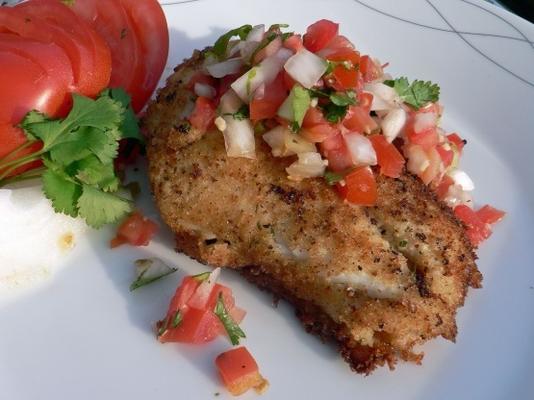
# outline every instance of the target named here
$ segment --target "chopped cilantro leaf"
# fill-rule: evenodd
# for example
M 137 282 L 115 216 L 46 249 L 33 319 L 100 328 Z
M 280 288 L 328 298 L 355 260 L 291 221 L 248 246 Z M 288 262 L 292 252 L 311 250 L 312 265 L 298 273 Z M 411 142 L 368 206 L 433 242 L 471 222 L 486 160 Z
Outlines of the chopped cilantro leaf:
M 431 102 L 435 102 L 439 100 L 440 90 L 439 86 L 429 81 L 425 81 L 415 80 L 411 85 L 406 77 L 402 77 L 395 80 L 387 80 L 383 83 L 394 88 L 401 100 L 410 105 L 416 109 L 420 108 Z
M 70 180 L 65 174 L 61 174 L 51 169 L 44 172 L 42 177 L 43 181 L 43 190 L 46 197 L 51 200 L 54 210 L 59 213 L 63 213 L 72 217 L 77 217 L 78 215 L 76 204 L 82 193 L 82 187 L 78 184 Z
M 252 29 L 252 25 L 247 24 L 231 30 L 220 37 L 215 43 L 211 52 L 216 55 L 220 59 L 224 57 L 226 53 L 227 48 L 230 41 L 234 36 L 238 36 L 242 40 L 244 40 L 248 34 Z
M 409 243 L 405 240 L 401 240 L 399 243 L 399 248 L 403 248 L 407 246 L 408 244 Z
M 77 205 L 79 213 L 86 221 L 88 225 L 95 228 L 99 228 L 108 223 L 112 223 L 117 221 L 126 214 L 131 211 L 131 204 L 126 200 L 113 193 L 105 192 L 89 185 L 83 185 L 82 193 L 78 200 Z
M 337 123 L 341 121 L 345 116 L 347 112 L 348 108 L 348 106 L 339 106 L 333 103 L 329 103 L 323 107 L 323 113 L 327 121 L 331 122 L 332 123 Z
M 223 325 L 229 337 L 232 344 L 235 345 L 239 344 L 240 338 L 244 338 L 247 336 L 245 334 L 236 322 L 232 318 L 229 314 L 225 306 L 222 295 L 220 292 L 217 301 L 214 312 L 218 317 Z
M 344 179 L 344 175 L 342 174 L 330 171 L 326 171 L 324 174 L 324 177 L 328 185 L 334 185 Z
M 332 93 L 329 97 L 331 102 L 336 105 L 339 106 L 344 106 L 353 105 L 357 104 L 357 101 L 355 93 L 353 90 L 348 90 L 345 92 L 338 92 Z

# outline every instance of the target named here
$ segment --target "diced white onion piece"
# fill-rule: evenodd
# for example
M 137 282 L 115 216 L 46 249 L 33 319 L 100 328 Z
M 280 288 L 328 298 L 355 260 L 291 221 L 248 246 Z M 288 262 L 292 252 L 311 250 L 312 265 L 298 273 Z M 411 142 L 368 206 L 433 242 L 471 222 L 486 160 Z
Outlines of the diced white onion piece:
M 316 148 L 314 144 L 308 141 L 301 136 L 293 133 L 286 127 L 282 126 L 277 126 L 263 135 L 263 139 L 270 145 L 273 156 L 278 157 L 284 157 L 304 152 L 316 152 Z
M 300 180 L 305 178 L 309 178 L 323 176 L 326 168 L 325 163 L 321 156 L 318 152 L 304 152 L 298 154 L 298 160 L 291 164 L 286 170 L 288 174 L 288 178 L 294 180 Z
M 259 46 L 260 42 L 248 41 L 242 41 L 240 44 L 240 50 L 241 58 L 244 60 L 249 60 L 254 52 L 257 48 Z
M 226 123 L 226 128 L 223 132 L 226 150 L 228 157 L 240 157 L 254 159 L 256 158 L 255 151 L 255 142 L 253 125 L 249 119 L 241 119 L 243 120 L 236 119 L 232 116 L 225 116 L 224 119 Z
M 369 166 L 377 164 L 377 158 L 376 153 L 371 142 L 368 138 L 363 135 L 356 132 L 347 132 L 344 136 L 345 143 L 349 151 L 352 160 L 355 165 L 362 166 Z
M 222 132 L 225 130 L 227 125 L 225 120 L 223 117 L 219 116 L 215 119 L 214 123 L 218 130 Z
M 373 100 L 371 106 L 371 111 L 390 110 L 397 107 L 400 102 L 400 99 L 396 91 L 391 87 L 380 82 L 376 82 L 372 83 L 369 83 L 364 86 L 364 90 L 372 94 L 373 94 Z
M 399 134 L 403 128 L 406 122 L 407 117 L 406 113 L 401 107 L 395 108 L 389 111 L 384 118 L 380 121 L 382 132 L 388 142 L 391 143 Z
M 254 67 L 235 81 L 231 86 L 239 97 L 244 101 L 248 103 L 253 93 L 260 85 L 264 84 L 266 85 L 272 82 L 276 77 L 282 68 L 287 59 L 293 54 L 291 50 L 283 48 L 281 48 L 277 53 L 265 59 L 258 65 Z
M 414 174 L 418 175 L 425 171 L 430 165 L 430 161 L 428 156 L 422 147 L 418 145 L 410 145 L 405 148 L 405 155 L 408 160 L 407 165 L 408 171 Z
M 466 205 L 471 208 L 473 208 L 473 200 L 471 194 L 463 190 L 460 185 L 453 184 L 449 188 L 445 197 L 444 200 L 452 209 L 459 205 Z
M 216 93 L 216 89 L 209 85 L 197 82 L 194 86 L 194 91 L 197 96 L 203 96 L 201 97 L 211 98 L 215 97 Z
M 451 170 L 448 174 L 452 179 L 456 185 L 458 185 L 465 191 L 470 191 L 474 190 L 475 187 L 473 182 L 471 178 L 467 175 L 467 173 L 463 171 L 458 169 Z
M 231 58 L 235 56 L 239 53 L 241 47 L 240 47 L 242 42 L 241 40 L 235 39 L 236 40 L 231 40 L 228 44 L 226 51 L 226 57 L 224 58 Z
M 308 89 L 314 86 L 325 72 L 327 68 L 327 63 L 325 60 L 304 48 L 288 59 L 284 66 L 285 69 L 289 75 L 303 86 Z
M 431 112 L 426 113 L 419 113 L 415 116 L 414 129 L 414 133 L 421 133 L 429 129 L 436 127 L 438 118 L 437 114 Z
M 200 309 L 204 309 L 209 298 L 213 288 L 215 285 L 220 274 L 220 268 L 216 268 L 210 273 L 209 277 L 200 284 L 193 295 L 188 303 L 189 306 L 195 308 Z
M 261 24 L 259 25 L 254 26 L 247 36 L 246 39 L 247 42 L 261 42 L 263 38 L 265 31 L 265 24 Z
M 220 103 L 220 108 L 221 114 L 232 114 L 238 111 L 240 107 L 241 107 L 243 103 L 236 93 L 230 88 L 221 98 Z
M 241 67 L 244 63 L 240 57 L 238 58 L 231 58 L 227 60 L 217 63 L 206 66 L 207 71 L 212 77 L 217 78 L 221 78 L 225 76 L 239 72 Z

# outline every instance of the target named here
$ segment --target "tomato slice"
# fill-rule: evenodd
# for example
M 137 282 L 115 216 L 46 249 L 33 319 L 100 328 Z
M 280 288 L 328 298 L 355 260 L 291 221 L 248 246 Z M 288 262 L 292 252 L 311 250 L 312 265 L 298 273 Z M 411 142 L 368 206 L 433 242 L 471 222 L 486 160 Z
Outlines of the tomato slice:
M 252 388 L 259 388 L 267 384 L 264 378 L 260 375 L 257 363 L 245 347 L 239 347 L 225 352 L 216 357 L 215 363 L 224 384 L 233 396 L 237 396 L 242 394 Z
M 485 205 L 480 209 L 476 212 L 479 219 L 483 222 L 487 224 L 494 224 L 498 222 L 503 219 L 506 213 L 493 207 L 489 205 Z
M 42 66 L 25 57 L 10 51 L 1 50 L 0 55 L 0 63 L 2 70 L 0 74 L 0 122 L 16 124 L 31 110 L 38 110 L 54 117 L 64 103 L 66 94 L 64 86 L 57 79 L 53 79 Z
M 38 26 L 44 22 L 49 31 L 51 26 L 56 30 L 62 31 L 67 36 L 68 40 L 61 36 L 53 34 L 52 41 L 64 49 L 71 60 L 72 65 L 75 76 L 76 90 L 87 96 L 94 97 L 109 84 L 111 69 L 111 56 L 110 51 L 103 39 L 68 7 L 62 3 L 55 0 L 34 0 L 18 4 L 14 9 L 24 15 L 25 21 L 29 19 Z M 46 41 L 45 39 L 31 35 L 34 40 Z
M 337 35 L 339 30 L 339 24 L 333 22 L 325 19 L 321 19 L 308 27 L 306 33 L 303 38 L 304 47 L 312 52 L 316 52 L 321 50 L 327 46 Z
M 212 124 L 216 116 L 216 108 L 212 101 L 205 97 L 199 96 L 196 100 L 194 109 L 189 119 L 192 126 L 204 133 Z
M 100 0 L 86 0 L 82 1 L 75 1 L 71 7 L 74 12 L 88 23 L 105 41 L 111 52 L 112 67 L 109 85 L 111 87 L 121 87 L 131 93 L 133 79 L 136 72 L 142 63 L 142 55 L 140 51 L 140 46 L 132 24 L 124 9 L 118 0 L 108 0 L 104 2 Z
M 335 185 L 341 197 L 351 203 L 360 205 L 371 206 L 375 204 L 377 199 L 377 190 L 375 178 L 370 168 L 366 167 L 358 168 L 344 177 L 345 185 Z
M 14 126 L 10 123 L 0 123 L 0 158 L 5 157 L 4 161 L 14 160 L 30 154 L 39 150 L 42 146 L 40 142 L 18 152 L 12 157 L 6 157 L 17 148 L 25 143 L 27 139 L 23 131 L 19 128 Z M 19 167 L 9 174 L 8 177 L 17 175 L 28 170 L 41 166 L 42 162 L 38 160 Z
M 0 33 L 0 50 L 11 52 L 28 59 L 41 66 L 47 73 L 50 78 L 56 81 L 60 92 L 64 94 L 63 104 L 58 112 L 61 115 L 65 114 L 68 110 L 71 98 L 67 93 L 72 88 L 73 82 L 73 71 L 69 60 L 64 51 L 58 46 L 53 43 L 43 43 L 25 38 L 9 33 Z
M 111 247 L 114 248 L 127 243 L 134 246 L 144 246 L 148 245 L 150 241 L 157 231 L 158 227 L 156 223 L 146 218 L 139 212 L 134 212 L 121 224 L 118 230 L 117 235 L 114 239 L 111 240 Z
M 133 27 L 140 45 L 143 63 L 143 68 L 138 70 L 132 87 L 127 88 L 132 97 L 132 106 L 135 111 L 139 112 L 144 106 L 152 94 L 158 83 L 164 69 L 167 60 L 169 48 L 169 36 L 166 18 L 161 6 L 157 0 L 119 0 L 133 24 Z
M 393 144 L 389 143 L 383 135 L 373 135 L 369 137 L 377 156 L 377 159 L 381 174 L 389 177 L 396 178 L 400 177 L 405 165 L 405 159 Z

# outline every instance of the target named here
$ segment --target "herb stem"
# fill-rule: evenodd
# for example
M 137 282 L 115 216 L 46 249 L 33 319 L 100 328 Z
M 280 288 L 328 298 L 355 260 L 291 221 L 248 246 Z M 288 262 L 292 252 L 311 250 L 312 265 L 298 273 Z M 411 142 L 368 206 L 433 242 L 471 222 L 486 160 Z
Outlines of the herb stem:
M 13 177 L 1 180 L 0 181 L 0 187 L 3 187 L 9 184 L 35 179 L 41 177 L 43 172 L 47 169 L 43 167 L 39 168 L 30 170 Z
M 9 158 L 13 156 L 19 152 L 31 146 L 38 141 L 32 140 L 28 140 L 18 146 L 9 153 L 1 157 L 0 158 L 0 164 L 1 166 L 1 161 Z
M 43 153 L 43 149 L 38 151 L 21 158 L 10 161 L 6 163 L 0 164 L 0 170 L 4 170 L 0 175 L 0 182 L 5 178 L 12 172 L 19 167 L 34 161 L 38 160 Z

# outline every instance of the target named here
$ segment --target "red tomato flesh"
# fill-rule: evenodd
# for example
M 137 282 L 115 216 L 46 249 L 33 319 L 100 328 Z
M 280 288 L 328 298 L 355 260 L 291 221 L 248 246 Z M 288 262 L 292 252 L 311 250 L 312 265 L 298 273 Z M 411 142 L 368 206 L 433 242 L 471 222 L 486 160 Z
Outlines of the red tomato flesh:
M 506 213 L 493 207 L 489 205 L 485 205 L 476 212 L 479 219 L 483 222 L 487 224 L 494 224 L 498 222 L 503 219 Z
M 172 317 L 176 311 L 183 309 L 191 298 L 201 282 L 197 279 L 192 276 L 185 276 L 180 285 L 177 289 L 170 303 L 168 312 L 166 317 L 172 318 Z
M 368 82 L 373 81 L 377 79 L 382 75 L 382 71 L 380 66 L 376 65 L 372 59 L 367 55 L 365 55 L 360 58 L 359 68 L 363 76 L 363 81 Z
M 381 174 L 393 178 L 399 178 L 405 166 L 405 159 L 393 144 L 389 143 L 383 135 L 373 135 L 369 137 L 377 156 L 377 159 Z
M 147 246 L 157 231 L 158 227 L 156 223 L 146 218 L 140 212 L 134 212 L 121 224 L 115 238 L 111 240 L 111 247 L 114 248 L 126 243 L 135 246 Z
M 163 332 L 159 337 L 159 341 L 163 343 L 168 342 L 180 342 L 194 344 L 202 344 L 214 340 L 222 332 L 223 328 L 217 316 L 209 309 L 200 310 L 193 308 L 182 309 L 182 320 L 178 326 L 174 328 L 171 327 Z
M 249 105 L 250 113 L 250 118 L 254 123 L 262 119 L 274 118 L 277 114 L 278 109 L 287 97 L 288 94 L 284 82 L 284 77 L 281 72 L 276 79 L 265 87 L 264 94 L 261 98 L 254 97 Z
M 458 219 L 459 219 L 465 224 L 466 228 L 466 233 L 472 244 L 476 247 L 485 240 L 492 234 L 491 229 L 488 224 L 484 223 L 477 214 L 474 210 L 465 205 L 459 205 L 454 208 L 454 213 Z
M 203 132 L 205 132 L 213 123 L 216 116 L 216 108 L 212 101 L 205 97 L 199 96 L 196 100 L 195 107 L 189 119 L 190 122 L 193 127 Z
M 378 126 L 376 122 L 370 115 L 366 108 L 359 106 L 350 106 L 345 118 L 342 124 L 348 129 L 360 133 L 364 133 L 369 134 L 378 129 Z
M 450 133 L 452 134 L 447 135 L 447 138 L 450 142 L 455 144 L 459 152 L 460 151 L 461 152 L 466 143 L 466 141 L 462 139 L 461 139 L 459 135 L 455 133 Z
M 370 168 L 364 167 L 356 169 L 344 177 L 345 185 L 343 186 L 339 184 L 336 186 L 338 191 L 342 198 L 353 204 L 371 206 L 376 203 L 377 195 L 377 190 L 375 178 Z
M 303 39 L 304 47 L 312 52 L 316 52 L 321 50 L 327 46 L 338 33 L 339 28 L 339 24 L 333 22 L 325 19 L 322 19 L 309 26 L 307 29 L 306 34 L 304 34 Z
M 289 37 L 283 42 L 283 46 L 289 49 L 294 51 L 295 53 L 302 49 L 304 47 L 303 42 L 301 35 L 294 34 Z
M 216 358 L 215 363 L 224 384 L 233 396 L 237 396 L 244 393 L 250 389 L 260 387 L 266 383 L 264 379 L 259 373 L 258 365 L 252 356 L 245 347 L 239 347 L 222 353 Z
M 17 148 L 25 143 L 27 139 L 23 131 L 19 128 L 14 126 L 10 123 L 0 123 L 0 159 L 5 158 L 1 161 L 8 161 L 21 158 L 41 149 L 42 145 L 40 142 L 36 143 L 30 147 L 16 153 L 12 156 L 6 157 Z M 10 173 L 7 177 L 15 176 L 21 173 L 40 166 L 42 165 L 42 160 L 37 160 L 19 167 Z
M 358 71 L 355 69 L 348 69 L 341 65 L 337 65 L 334 69 L 332 73 L 338 85 L 336 85 L 340 90 L 355 89 L 358 85 Z

